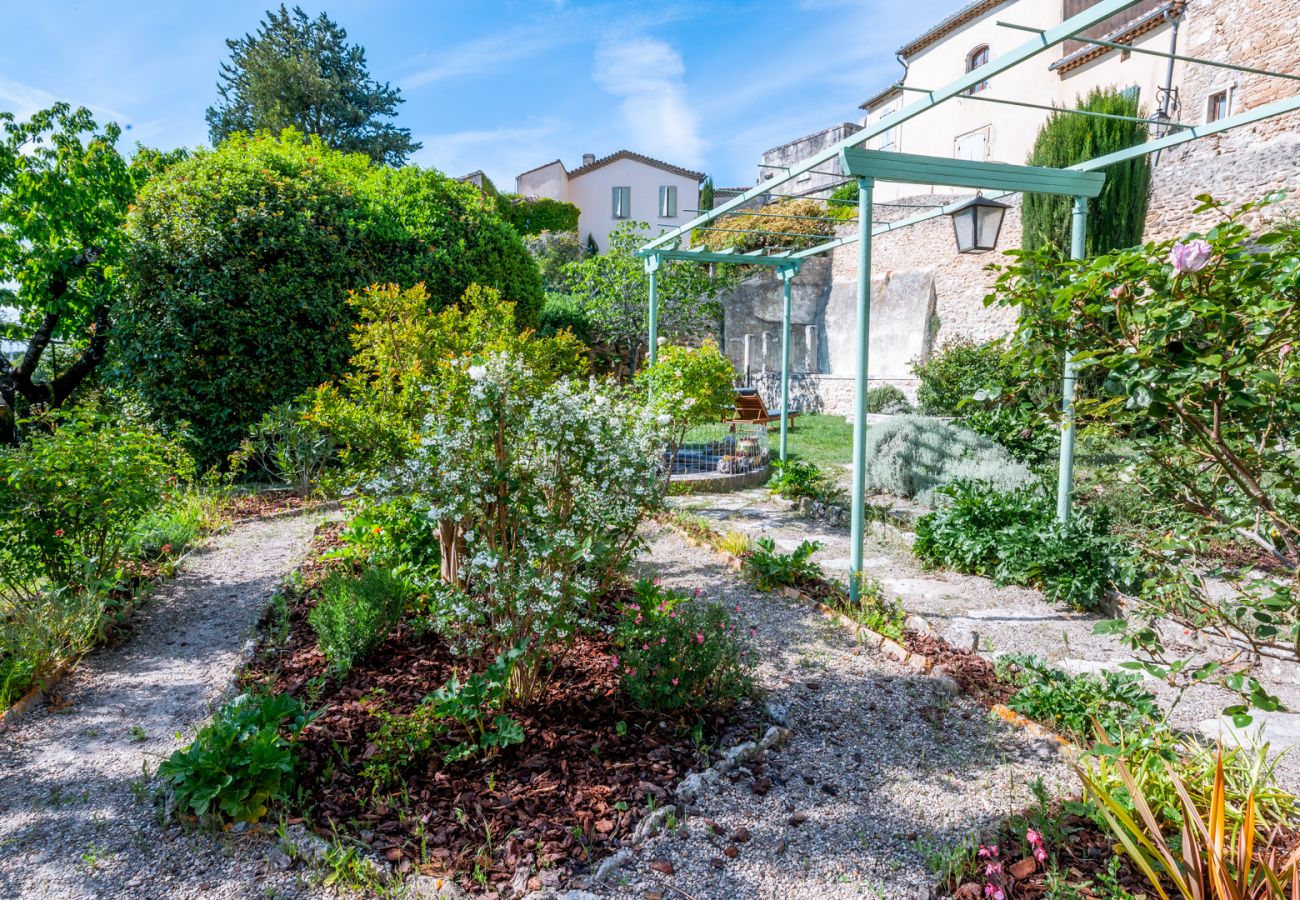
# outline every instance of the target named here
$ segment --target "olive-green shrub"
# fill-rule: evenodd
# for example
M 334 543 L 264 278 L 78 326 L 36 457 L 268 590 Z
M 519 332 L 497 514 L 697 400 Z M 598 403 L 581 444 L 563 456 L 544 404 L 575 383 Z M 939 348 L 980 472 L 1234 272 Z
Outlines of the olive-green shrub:
M 435 306 L 456 302 L 470 282 L 493 287 L 514 304 L 519 325 L 533 325 L 542 300 L 540 275 L 517 234 L 499 217 L 495 204 L 472 186 L 453 181 L 430 169 L 374 167 L 366 157 L 330 151 L 319 139 L 286 132 L 279 137 L 238 135 L 171 168 L 144 188 L 128 220 L 124 296 L 114 323 L 118 380 L 133 387 L 166 425 L 188 423 L 196 451 L 205 464 L 221 460 L 271 406 L 287 401 L 345 369 L 353 318 L 345 296 L 374 283 L 425 284 Z
M 1009 490 L 1029 483 L 1032 479 L 1031 472 L 994 441 L 956 424 L 925 416 L 898 416 L 868 429 L 866 448 L 866 482 L 868 490 L 885 492 L 904 498 L 913 498 L 926 505 L 933 505 L 935 489 L 960 479 L 988 482 L 1000 489 Z

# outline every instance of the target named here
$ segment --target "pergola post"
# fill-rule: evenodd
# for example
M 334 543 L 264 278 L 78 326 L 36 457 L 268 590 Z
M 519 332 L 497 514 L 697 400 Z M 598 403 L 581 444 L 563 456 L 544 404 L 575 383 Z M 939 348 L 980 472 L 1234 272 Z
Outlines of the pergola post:
M 648 362 L 651 366 L 656 362 L 657 356 L 658 332 L 658 320 L 657 273 L 660 266 L 660 258 L 658 254 L 653 254 L 645 258 L 645 269 L 648 274 L 649 289 L 648 308 Z
M 791 365 L 790 335 L 792 308 L 792 280 L 797 275 L 799 266 L 795 265 L 780 268 L 777 273 L 783 282 L 782 356 L 781 361 L 781 403 L 779 451 L 782 464 L 787 461 L 788 435 L 788 422 L 790 403 L 789 385 Z
M 873 213 L 873 178 L 859 178 L 858 207 L 858 223 L 859 229 L 856 321 L 858 344 L 856 357 L 851 514 L 850 597 L 855 604 L 858 600 L 862 573 L 865 523 L 865 468 L 867 420 L 868 364 L 871 272 L 871 233 Z
M 1063 524 L 1068 523 L 1070 515 L 1076 430 L 1074 419 L 1074 398 L 1077 376 L 1072 350 L 1067 350 L 1064 358 L 1063 371 L 1063 382 L 1061 440 L 1058 474 L 1057 507 L 1057 520 Z M 1071 258 L 1078 260 L 1085 259 L 1088 200 L 1083 197 L 1075 197 L 1073 203 L 1071 237 Z

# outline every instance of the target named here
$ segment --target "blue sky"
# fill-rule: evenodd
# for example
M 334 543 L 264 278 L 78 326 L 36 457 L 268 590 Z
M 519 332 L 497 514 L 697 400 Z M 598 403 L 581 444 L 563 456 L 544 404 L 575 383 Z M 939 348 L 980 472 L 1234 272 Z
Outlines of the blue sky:
M 576 0 L 486 0 L 477 3 L 404 0 L 332 0 L 301 4 L 310 15 L 324 10 L 366 48 L 372 76 L 399 86 L 406 100 L 398 119 L 425 145 L 413 160 L 457 176 L 482 167 L 503 189 L 512 189 L 514 174 L 558 157 L 575 166 L 585 151 L 601 155 L 625 148 L 711 172 L 719 185 L 752 184 L 762 150 L 858 115 L 857 103 L 901 74 L 894 49 L 961 5 L 960 0 L 775 0 L 771 2 L 580 2 Z M 207 141 L 204 111 L 214 100 L 218 66 L 229 55 L 223 40 L 255 29 L 269 3 L 238 0 L 97 0 L 90 2 L 0 0 L 0 108 L 23 114 L 61 98 L 129 126 L 127 141 L 162 147 L 199 145 Z

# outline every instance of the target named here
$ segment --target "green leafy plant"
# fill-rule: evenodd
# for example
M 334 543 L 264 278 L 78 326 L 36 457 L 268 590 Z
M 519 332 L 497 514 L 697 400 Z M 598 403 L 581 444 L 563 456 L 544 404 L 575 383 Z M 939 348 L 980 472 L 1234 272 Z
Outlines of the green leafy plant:
M 543 197 L 525 197 L 515 194 L 500 195 L 499 207 L 505 220 L 511 224 L 521 235 L 530 236 L 546 232 L 577 232 L 580 210 L 575 204 Z
M 178 808 L 187 814 L 241 822 L 256 822 L 265 816 L 271 803 L 288 800 L 296 780 L 293 741 L 311 719 L 296 699 L 287 695 L 243 694 L 218 710 L 212 721 L 202 728 L 188 747 L 175 752 L 159 766 L 158 776 L 173 788 Z
M 381 709 L 374 714 L 381 724 L 369 737 L 376 749 L 362 769 L 362 774 L 378 788 L 392 787 L 409 768 L 436 751 L 447 765 L 477 756 L 494 754 L 502 748 L 523 742 L 525 735 L 518 721 L 503 712 L 516 663 L 525 655 L 525 648 L 521 645 L 502 652 L 483 673 L 472 673 L 463 680 L 455 674 L 432 694 L 424 698 L 409 715 L 398 716 Z
M 92 407 L 48 419 L 20 448 L 0 452 L 0 596 L 15 600 L 32 597 L 43 584 L 88 586 L 96 591 L 105 580 L 116 576 L 123 549 L 142 517 L 160 506 L 180 480 L 192 474 L 192 462 L 178 444 L 153 429 L 100 415 Z
M 956 481 L 937 490 L 943 502 L 937 509 L 918 520 L 913 551 L 925 563 L 991 577 L 998 583 L 1038 586 L 1048 600 L 1087 610 L 1100 608 L 1115 576 L 1114 548 L 1104 516 L 1079 509 L 1066 526 L 1056 520 L 1054 502 L 1040 486 L 1029 486 L 1005 492 L 984 482 Z
M 753 551 L 745 558 L 743 572 L 759 590 L 772 590 L 785 586 L 797 587 L 811 581 L 820 580 L 823 574 L 821 568 L 811 557 L 823 546 L 815 541 L 804 541 L 794 550 L 786 555 L 777 551 L 775 541 L 769 537 L 761 537 L 756 541 Z
M 1003 362 L 1003 347 L 997 342 L 978 344 L 966 339 L 951 340 L 926 360 L 913 362 L 912 369 L 919 382 L 917 394 L 918 410 L 924 414 L 934 416 L 957 416 L 965 403 L 975 396 L 977 392 L 998 381 Z
M 742 559 L 753 550 L 753 540 L 751 536 L 742 532 L 732 530 L 716 538 L 714 545 L 720 551 Z
M 436 530 L 424 511 L 405 497 L 396 497 L 381 501 L 365 501 L 354 506 L 355 513 L 339 533 L 340 547 L 325 554 L 323 558 L 348 560 L 364 566 L 384 569 L 416 585 L 426 585 L 438 579 L 441 552 Z
M 843 501 L 844 491 L 837 481 L 815 464 L 792 459 L 785 462 L 776 459 L 771 462 L 772 475 L 769 479 L 767 486 L 771 492 L 786 499 L 795 500 L 805 497 L 825 503 L 834 503 Z
M 852 601 L 848 592 L 841 589 L 835 591 L 830 600 L 830 604 L 873 631 L 895 640 L 902 640 L 907 614 L 898 599 L 888 597 L 878 579 L 863 575 L 858 579 L 858 597 L 856 602 Z
M 244 470 L 254 465 L 286 484 L 301 498 L 313 494 L 323 470 L 332 461 L 334 446 L 332 436 L 305 414 L 301 404 L 283 403 L 272 407 L 252 428 L 230 460 L 232 471 Z
M 640 708 L 681 713 L 724 710 L 751 693 L 754 651 L 722 604 L 711 603 L 663 588 L 650 579 L 642 579 L 634 585 L 633 602 L 623 605 L 615 629 L 613 641 L 616 652 L 613 661 L 619 674 L 620 684 L 634 704 Z
M 1070 675 L 1033 656 L 1012 653 L 998 660 L 999 674 L 1017 685 L 1017 691 L 1007 704 L 1013 710 L 1056 729 L 1077 742 L 1087 740 L 1096 725 L 1102 734 L 1115 738 L 1130 731 L 1151 728 L 1160 717 L 1160 710 L 1153 695 L 1142 687 L 1141 676 L 1107 671 L 1096 674 Z
M 367 568 L 358 576 L 336 570 L 331 572 L 321 586 L 320 599 L 308 614 L 308 621 L 317 636 L 321 650 L 335 675 L 341 677 L 386 639 L 390 631 L 401 619 L 410 595 L 410 588 L 407 582 L 385 569 Z

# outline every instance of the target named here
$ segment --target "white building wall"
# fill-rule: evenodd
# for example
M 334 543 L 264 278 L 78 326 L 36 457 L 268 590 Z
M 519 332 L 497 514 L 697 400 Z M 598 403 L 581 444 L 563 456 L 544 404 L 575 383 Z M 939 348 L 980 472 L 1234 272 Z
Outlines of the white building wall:
M 556 200 L 566 200 L 567 175 L 562 163 L 558 160 L 549 164 L 519 175 L 516 180 L 516 192 L 524 196 L 546 198 Z
M 699 209 L 699 183 L 693 179 L 630 159 L 620 159 L 567 181 L 567 194 L 560 198 L 579 207 L 579 239 L 585 242 L 590 234 L 602 252 L 608 248 L 610 232 L 626 221 L 650 223 L 652 233 L 657 233 L 659 225 L 676 227 L 695 217 L 696 213 L 687 211 Z M 675 186 L 677 190 L 677 215 L 669 218 L 659 217 L 659 190 L 661 186 Z M 628 219 L 616 219 L 613 214 L 612 191 L 616 187 L 630 187 L 630 215 Z

